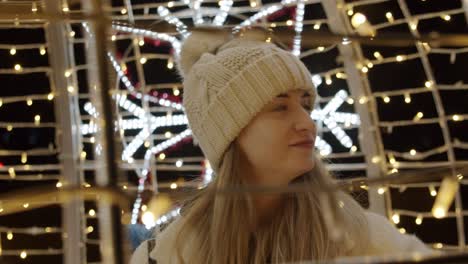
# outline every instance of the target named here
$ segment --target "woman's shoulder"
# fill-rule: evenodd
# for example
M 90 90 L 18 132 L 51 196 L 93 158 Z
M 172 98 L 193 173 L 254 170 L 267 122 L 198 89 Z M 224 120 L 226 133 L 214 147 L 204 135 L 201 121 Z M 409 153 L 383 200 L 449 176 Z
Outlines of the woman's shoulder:
M 400 254 L 406 252 L 432 253 L 435 252 L 428 247 L 418 238 L 414 235 L 410 234 L 403 234 L 385 217 L 379 214 L 365 210 L 365 214 L 367 218 L 369 231 L 370 245 L 369 254 L 373 255 L 392 254 Z
M 156 240 L 157 239 L 153 238 L 144 241 L 139 245 L 133 253 L 130 260 L 130 264 L 149 264 L 156 263 L 154 259 L 151 259 L 149 253 L 153 250 L 155 243 L 156 245 Z
M 174 255 L 172 250 L 176 249 L 174 245 L 177 232 L 180 226 L 180 221 L 181 220 L 177 219 L 172 222 L 166 226 L 160 232 L 156 233 L 154 238 L 146 240 L 139 245 L 132 255 L 131 259 L 130 264 L 137 264 L 144 263 L 142 264 L 163 263 L 169 263 L 169 257 Z

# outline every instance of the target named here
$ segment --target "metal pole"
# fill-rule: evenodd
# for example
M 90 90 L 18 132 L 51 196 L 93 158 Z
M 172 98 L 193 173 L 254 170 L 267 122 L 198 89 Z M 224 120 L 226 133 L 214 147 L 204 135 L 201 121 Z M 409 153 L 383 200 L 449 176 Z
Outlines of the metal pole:
M 385 158 L 380 132 L 378 128 L 378 120 L 375 102 L 372 97 L 369 83 L 367 77 L 363 77 L 356 67 L 356 62 L 363 61 L 363 57 L 361 47 L 356 43 L 353 42 L 348 44 L 338 44 L 338 48 L 343 59 L 346 74 L 348 76 L 347 81 L 351 94 L 356 98 L 363 96 L 368 98 L 368 105 L 364 104 L 355 103 L 356 112 L 360 115 L 361 123 L 361 128 L 359 132 L 359 140 L 362 151 L 365 155 L 367 166 L 367 177 L 382 177 L 386 171 L 384 159 L 377 163 L 371 162 L 372 157 L 381 157 Z M 345 4 L 340 0 L 331 0 L 321 2 L 329 19 L 329 25 L 332 32 L 345 35 L 351 33 L 351 29 L 343 10 L 338 9 L 338 5 L 342 6 Z M 385 201 L 382 195 L 378 195 L 376 188 L 369 188 L 369 210 L 385 215 L 386 213 Z
M 68 36 L 65 23 L 58 21 L 50 21 L 48 26 L 45 28 L 49 51 L 49 56 L 50 64 L 53 69 L 52 76 L 49 76 L 50 80 L 51 89 L 55 96 L 55 100 L 54 105 L 58 126 L 56 133 L 56 142 L 60 150 L 59 159 L 61 163 L 61 175 L 60 180 L 64 187 L 81 187 L 81 182 L 79 161 L 81 144 L 79 130 L 80 123 L 78 99 L 76 95 L 67 92 L 68 82 L 64 74 L 65 70 L 70 68 L 74 65 L 74 61 L 70 57 Z M 78 264 L 85 263 L 86 259 L 86 249 L 84 241 L 84 234 L 83 203 L 80 198 L 75 198 L 70 202 L 66 203 L 62 206 L 63 232 L 64 263 L 69 264 Z M 56 1 L 50 0 L 45 2 L 45 12 L 51 15 L 60 14 L 61 10 L 61 5 Z
M 109 0 L 82 0 L 84 12 L 89 15 L 97 18 L 89 23 L 91 36 L 88 36 L 87 64 L 90 66 L 88 72 L 89 90 L 93 104 L 99 114 L 96 120 L 98 127 L 98 131 L 96 134 L 96 140 L 95 163 L 103 167 L 95 169 L 96 184 L 101 187 L 110 187 L 117 188 L 118 174 L 118 169 L 115 140 L 116 132 L 114 127 L 113 104 L 111 96 L 111 79 L 116 77 L 110 69 L 107 58 L 107 53 L 110 46 L 107 31 L 110 26 L 109 14 L 110 10 Z M 103 199 L 98 200 L 98 208 L 99 228 L 101 244 L 101 257 L 102 263 L 120 264 L 127 263 L 127 250 L 123 250 L 123 245 L 122 228 L 120 220 L 120 209 L 116 206 L 112 206 L 110 202 Z

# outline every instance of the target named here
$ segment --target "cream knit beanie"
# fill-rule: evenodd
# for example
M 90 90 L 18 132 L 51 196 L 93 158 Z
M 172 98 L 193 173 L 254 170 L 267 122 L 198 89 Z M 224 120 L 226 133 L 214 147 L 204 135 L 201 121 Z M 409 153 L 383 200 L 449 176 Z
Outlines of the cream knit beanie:
M 181 52 L 177 62 L 177 69 L 183 80 L 183 105 L 193 137 L 198 143 L 203 153 L 209 161 L 214 173 L 218 174 L 224 154 L 230 144 L 263 107 L 279 94 L 295 89 L 309 90 L 315 99 L 315 88 L 312 82 L 310 73 L 302 62 L 293 54 L 265 41 L 268 36 L 264 33 L 252 31 L 245 32 L 241 37 L 235 38 L 231 35 L 221 33 L 193 32 L 182 44 Z

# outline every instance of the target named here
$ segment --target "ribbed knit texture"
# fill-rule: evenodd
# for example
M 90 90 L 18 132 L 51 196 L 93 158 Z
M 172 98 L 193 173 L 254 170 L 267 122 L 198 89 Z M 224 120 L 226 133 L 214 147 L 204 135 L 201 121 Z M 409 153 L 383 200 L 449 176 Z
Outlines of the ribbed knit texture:
M 183 82 L 184 87 L 183 102 L 190 128 L 216 175 L 222 162 L 223 155 L 229 145 L 264 106 L 279 94 L 295 89 L 301 89 L 308 90 L 314 99 L 315 91 L 309 71 L 301 61 L 289 52 L 281 49 L 274 44 L 255 40 L 245 40 L 241 38 L 232 40 L 217 48 L 216 54 L 208 53 L 203 53 L 200 58 L 185 75 Z

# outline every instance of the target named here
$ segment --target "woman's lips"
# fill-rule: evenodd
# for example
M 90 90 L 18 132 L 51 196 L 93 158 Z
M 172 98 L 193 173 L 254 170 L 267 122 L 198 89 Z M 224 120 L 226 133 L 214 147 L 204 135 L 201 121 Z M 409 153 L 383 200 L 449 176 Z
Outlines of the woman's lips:
M 291 146 L 293 147 L 308 148 L 309 149 L 314 147 L 314 144 L 312 143 L 305 143 L 301 144 L 293 145 Z

